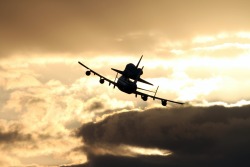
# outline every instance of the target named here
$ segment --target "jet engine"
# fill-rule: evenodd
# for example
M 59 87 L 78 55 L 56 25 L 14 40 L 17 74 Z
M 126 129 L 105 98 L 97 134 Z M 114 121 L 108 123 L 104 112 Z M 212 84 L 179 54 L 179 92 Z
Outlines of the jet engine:
M 167 101 L 166 100 L 162 100 L 162 105 L 165 106 L 167 105 Z
M 143 95 L 140 97 L 145 101 L 147 101 L 148 97 L 149 96 Z
M 91 71 L 86 71 L 86 75 L 89 76 L 91 73 Z
M 99 82 L 102 84 L 104 83 L 104 79 L 102 77 Z

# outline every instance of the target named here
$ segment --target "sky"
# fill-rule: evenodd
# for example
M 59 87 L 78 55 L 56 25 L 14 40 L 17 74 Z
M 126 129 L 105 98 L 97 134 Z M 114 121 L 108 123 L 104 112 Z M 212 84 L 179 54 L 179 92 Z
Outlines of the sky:
M 20 167 L 31 166 L 41 167 L 48 166 L 138 166 L 225 166 L 246 165 L 249 154 L 250 98 L 249 88 L 250 82 L 250 21 L 250 0 L 137 0 L 109 0 L 39 1 L 23 0 L 0 1 L 0 156 L 0 165 L 5 167 L 16 166 Z M 115 79 L 115 73 L 110 68 L 123 70 L 128 63 L 137 63 L 141 55 L 144 55 L 140 67 L 144 66 L 142 78 L 154 84 L 154 86 L 139 84 L 143 88 L 154 90 L 159 86 L 158 96 L 169 99 L 184 102 L 184 106 L 170 104 L 166 107 L 162 107 L 159 101 L 150 100 L 146 102 L 108 86 L 108 84 L 100 85 L 98 76 L 87 77 L 84 69 L 77 62 L 81 62 L 110 79 Z

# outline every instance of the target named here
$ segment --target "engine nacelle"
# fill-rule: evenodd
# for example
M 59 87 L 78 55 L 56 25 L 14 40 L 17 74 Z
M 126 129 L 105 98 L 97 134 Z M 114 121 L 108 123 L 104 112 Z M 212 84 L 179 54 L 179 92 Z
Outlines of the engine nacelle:
M 142 95 L 141 98 L 145 101 L 149 100 L 148 99 L 148 96 L 144 95 Z
M 104 79 L 102 77 L 99 82 L 102 84 L 104 83 Z
M 86 75 L 89 76 L 91 73 L 91 71 L 86 71 Z
M 166 100 L 162 100 L 162 105 L 165 106 L 167 105 L 167 101 Z

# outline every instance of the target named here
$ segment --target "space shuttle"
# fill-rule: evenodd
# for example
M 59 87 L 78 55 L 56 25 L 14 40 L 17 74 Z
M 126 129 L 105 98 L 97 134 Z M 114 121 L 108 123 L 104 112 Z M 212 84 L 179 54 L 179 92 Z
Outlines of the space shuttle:
M 141 68 L 139 68 L 139 65 L 143 56 L 144 55 L 142 55 L 137 64 L 138 65 L 135 65 L 132 63 L 127 64 L 124 70 L 123 71 L 116 69 L 112 68 L 110 68 L 114 71 L 129 79 L 132 79 L 137 81 L 140 82 L 150 85 L 154 85 L 153 84 L 148 82 L 148 81 L 143 80 L 140 76 L 143 75 L 143 67 Z

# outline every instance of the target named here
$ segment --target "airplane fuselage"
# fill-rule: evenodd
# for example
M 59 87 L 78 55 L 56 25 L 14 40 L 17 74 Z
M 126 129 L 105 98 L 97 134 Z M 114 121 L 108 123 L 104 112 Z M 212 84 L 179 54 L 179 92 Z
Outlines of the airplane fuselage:
M 134 93 L 136 91 L 137 87 L 136 83 L 133 82 L 128 79 L 130 78 L 126 78 L 128 77 L 122 75 L 121 78 L 120 76 L 117 82 L 117 85 L 118 89 L 122 91 L 123 92 L 127 93 L 128 94 Z

